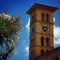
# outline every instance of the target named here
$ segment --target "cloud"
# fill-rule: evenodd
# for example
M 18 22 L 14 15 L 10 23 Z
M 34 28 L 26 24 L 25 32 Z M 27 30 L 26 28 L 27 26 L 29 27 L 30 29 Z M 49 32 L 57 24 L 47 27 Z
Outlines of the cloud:
M 55 16 L 53 19 L 54 23 L 55 21 Z
M 27 23 L 26 26 L 27 32 L 31 31 L 30 30 L 30 18 L 29 18 Z M 29 46 L 25 46 L 26 56 L 30 55 L 29 54 Z M 28 34 L 29 34 L 29 33 L 28 32 Z
M 23 44 L 24 43 L 27 41 L 23 40 Z
M 27 46 L 25 47 L 26 55 L 29 55 L 29 46 Z
M 60 27 L 58 27 L 54 26 L 54 42 L 55 46 L 58 45 L 60 45 Z
M 29 27 L 30 25 L 30 17 L 28 21 L 28 22 L 26 26 L 26 27 L 29 33 L 30 29 Z
M 54 26 L 54 46 L 56 46 L 56 47 L 60 46 L 60 27 L 56 26 Z M 53 19 L 55 23 L 55 16 Z

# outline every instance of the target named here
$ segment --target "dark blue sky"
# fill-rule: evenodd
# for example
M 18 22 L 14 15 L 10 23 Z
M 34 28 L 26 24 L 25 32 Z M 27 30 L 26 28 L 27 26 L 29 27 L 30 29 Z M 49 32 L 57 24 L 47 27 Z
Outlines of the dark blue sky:
M 21 13 L 21 21 L 24 24 L 24 27 L 22 28 L 22 31 L 18 33 L 20 34 L 22 39 L 21 39 L 19 46 L 18 45 L 15 52 L 17 53 L 12 56 L 9 60 L 28 60 L 28 51 L 27 50 L 28 50 L 28 45 L 29 45 L 29 31 L 28 31 L 28 27 L 26 27 L 28 25 L 28 21 L 29 21 L 29 15 L 26 14 L 27 11 L 34 3 L 44 4 L 44 5 L 54 6 L 54 7 L 57 7 L 59 9 L 54 13 L 54 18 L 55 18 L 55 25 L 54 26 L 55 26 L 55 32 L 57 31 L 57 32 L 60 32 L 59 29 L 60 29 L 60 0 L 0 0 L 0 12 L 3 12 L 7 7 L 9 7 L 8 13 L 9 15 L 14 15 L 16 16 Z M 59 40 L 58 39 L 60 39 L 59 37 L 57 37 L 57 36 L 59 36 L 59 34 L 55 33 L 55 36 L 56 36 L 57 40 L 59 42 Z M 59 45 L 59 43 L 57 43 L 58 45 L 55 44 L 55 47 Z M 58 35 L 56 36 L 56 35 Z M 56 41 L 55 41 L 56 42 Z M 17 51 L 17 52 L 16 52 Z

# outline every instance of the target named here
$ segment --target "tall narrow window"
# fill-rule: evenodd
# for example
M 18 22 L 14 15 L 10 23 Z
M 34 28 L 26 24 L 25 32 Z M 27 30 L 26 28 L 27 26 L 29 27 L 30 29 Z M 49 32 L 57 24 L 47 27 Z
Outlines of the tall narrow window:
M 44 39 L 45 38 L 41 37 L 41 46 L 44 46 Z
M 44 21 L 44 13 L 42 13 L 41 16 L 41 20 Z
M 49 46 L 49 38 L 46 38 L 46 46 Z
M 50 15 L 46 14 L 46 22 L 50 21 L 49 20 L 49 16 Z

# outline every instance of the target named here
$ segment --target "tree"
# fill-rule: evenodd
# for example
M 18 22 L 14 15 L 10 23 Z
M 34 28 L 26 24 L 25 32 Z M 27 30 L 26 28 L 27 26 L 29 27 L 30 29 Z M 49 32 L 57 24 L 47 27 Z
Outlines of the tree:
M 22 26 L 22 24 L 20 22 L 20 16 L 16 17 L 7 15 L 8 14 L 2 13 L 0 15 L 0 60 L 6 60 L 9 55 L 14 51 L 15 47 L 18 42 L 18 36 L 19 36 L 17 32 L 21 30 Z

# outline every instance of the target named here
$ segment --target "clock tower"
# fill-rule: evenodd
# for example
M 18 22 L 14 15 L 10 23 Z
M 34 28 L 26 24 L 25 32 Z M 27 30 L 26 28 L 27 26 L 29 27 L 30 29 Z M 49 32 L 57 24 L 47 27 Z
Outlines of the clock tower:
M 30 17 L 30 40 L 29 53 L 29 60 L 36 60 L 36 57 L 40 55 L 42 55 L 48 51 L 51 51 L 54 47 L 54 31 L 53 24 L 54 26 L 53 17 L 54 16 L 53 13 L 58 9 L 55 7 L 53 7 L 40 4 L 34 4 L 27 12 L 28 15 L 29 13 Z

